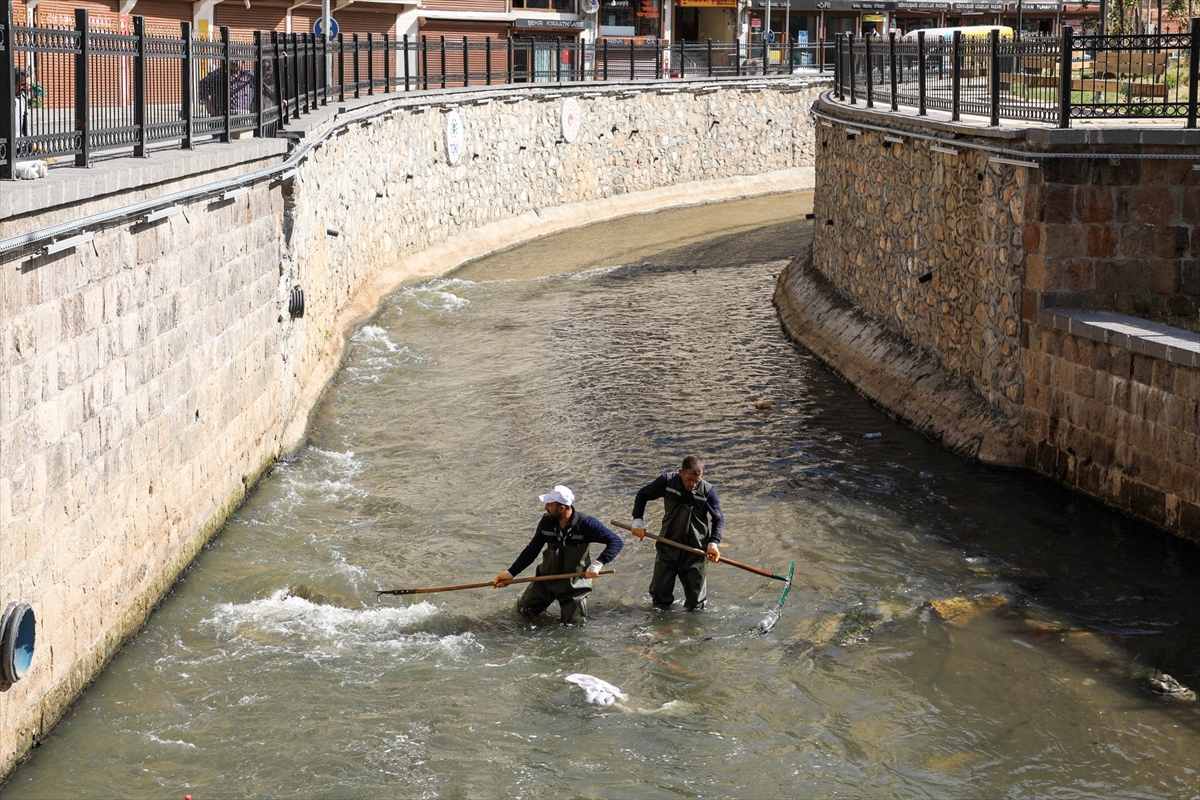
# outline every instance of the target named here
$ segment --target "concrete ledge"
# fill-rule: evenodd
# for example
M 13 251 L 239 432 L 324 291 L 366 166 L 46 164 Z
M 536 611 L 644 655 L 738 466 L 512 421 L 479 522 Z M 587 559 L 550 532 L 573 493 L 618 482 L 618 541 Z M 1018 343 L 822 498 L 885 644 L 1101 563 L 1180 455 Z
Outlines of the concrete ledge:
M 31 181 L 4 181 L 0 196 L 0 221 L 50 210 L 63 206 L 95 201 L 111 195 L 121 195 L 122 201 L 127 203 L 129 193 L 135 190 L 146 191 L 158 185 L 201 178 L 214 172 L 273 158 L 283 158 L 290 145 L 285 139 L 259 138 L 242 140 L 224 144 L 217 142 L 206 143 L 194 150 L 171 149 L 157 150 L 146 158 L 116 157 L 98 161 L 88 168 L 75 168 L 72 160 L 52 165 L 47 177 Z
M 871 400 L 938 443 L 963 456 L 991 464 L 1015 467 L 1025 465 L 1025 447 L 1011 421 L 965 382 L 943 369 L 931 355 L 917 348 L 841 296 L 823 275 L 813 267 L 811 253 L 795 259 L 780 275 L 773 300 L 786 333 Z
M 1112 312 L 1069 309 L 1046 309 L 1039 312 L 1037 321 L 1042 326 L 1118 347 L 1183 366 L 1200 368 L 1200 335 L 1166 325 Z

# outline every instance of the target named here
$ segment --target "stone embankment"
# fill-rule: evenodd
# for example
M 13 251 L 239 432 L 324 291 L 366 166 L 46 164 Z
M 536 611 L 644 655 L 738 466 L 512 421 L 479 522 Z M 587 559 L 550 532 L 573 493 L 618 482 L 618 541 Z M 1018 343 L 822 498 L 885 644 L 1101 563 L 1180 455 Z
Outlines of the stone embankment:
M 813 249 L 781 275 L 776 300 L 785 328 L 880 405 L 961 454 L 995 464 L 1026 466 L 1126 512 L 1200 544 L 1200 336 L 1097 309 L 1135 310 L 1148 298 L 1194 317 L 1200 297 L 1200 173 L 1192 170 L 1200 132 L 1182 129 L 996 129 L 847 107 L 824 95 L 819 102 Z
M 135 217 L 89 229 L 95 238 L 49 256 L 33 250 L 5 251 L 0 293 L 5 322 L 0 337 L 0 590 L 4 599 L 30 602 L 38 618 L 36 652 L 29 673 L 0 695 L 0 774 L 6 773 L 51 726 L 127 639 L 274 460 L 302 442 L 308 418 L 339 363 L 347 330 L 372 312 L 381 296 L 405 281 L 444 272 L 470 258 L 552 231 L 653 209 L 812 187 L 813 136 L 809 112 L 818 88 L 786 79 L 495 89 L 375 98 L 310 117 L 295 152 L 308 147 L 303 163 L 238 191 L 217 191 L 178 200 L 180 209 L 154 221 Z M 55 169 L 45 181 L 5 185 L 0 194 L 0 241 L 154 198 L 251 174 L 285 158 L 283 142 L 252 141 L 100 164 L 91 171 Z M 304 314 L 294 315 L 297 290 L 303 291 Z M 563 120 L 570 102 L 578 129 Z

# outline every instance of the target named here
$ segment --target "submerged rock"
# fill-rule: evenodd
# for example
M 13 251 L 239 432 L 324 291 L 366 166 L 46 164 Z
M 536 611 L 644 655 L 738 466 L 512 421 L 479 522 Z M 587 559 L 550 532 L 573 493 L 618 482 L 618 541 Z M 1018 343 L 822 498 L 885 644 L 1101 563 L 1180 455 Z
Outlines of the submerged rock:
M 288 588 L 284 597 L 296 597 L 314 604 L 334 606 L 354 610 L 360 610 L 366 607 L 362 602 L 339 594 L 327 594 L 319 592 L 313 587 L 306 584 L 298 584 Z
M 1009 605 L 1011 601 L 1000 595 L 984 595 L 977 597 L 970 598 L 962 597 L 955 597 L 928 601 L 928 606 L 937 616 L 946 621 L 961 625 L 966 623 L 980 614 L 987 612 L 994 612 Z

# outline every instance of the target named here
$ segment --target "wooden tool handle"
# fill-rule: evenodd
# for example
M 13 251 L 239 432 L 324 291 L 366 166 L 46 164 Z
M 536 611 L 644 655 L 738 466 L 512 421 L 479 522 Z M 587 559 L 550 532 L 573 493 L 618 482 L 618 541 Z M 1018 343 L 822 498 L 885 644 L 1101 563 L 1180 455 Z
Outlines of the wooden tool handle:
M 784 581 L 788 580 L 782 576 L 726 558 L 722 556 L 717 563 L 726 563 L 737 568 L 765 577 Z M 683 550 L 697 555 L 707 556 L 706 551 L 702 550 L 647 532 L 645 536 L 654 540 Z M 616 520 L 610 520 L 611 524 L 629 531 L 633 530 L 631 526 Z
M 495 586 L 493 581 L 482 582 L 458 585 L 407 589 L 381 590 L 376 593 L 382 595 L 405 595 L 442 592 Z M 586 571 L 573 573 L 513 579 L 509 581 L 509 585 L 513 584 L 586 577 Z M 602 569 L 597 575 L 615 574 L 616 569 Z

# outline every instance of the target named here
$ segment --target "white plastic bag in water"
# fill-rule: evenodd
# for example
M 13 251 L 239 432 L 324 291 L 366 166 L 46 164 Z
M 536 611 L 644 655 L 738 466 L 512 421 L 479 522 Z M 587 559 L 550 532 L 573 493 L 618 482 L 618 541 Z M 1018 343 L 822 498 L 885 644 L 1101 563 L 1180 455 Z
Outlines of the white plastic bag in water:
M 565 681 L 578 685 L 585 691 L 587 702 L 604 706 L 612 705 L 618 699 L 624 700 L 628 697 L 617 687 L 592 675 L 577 673 L 566 676 Z

